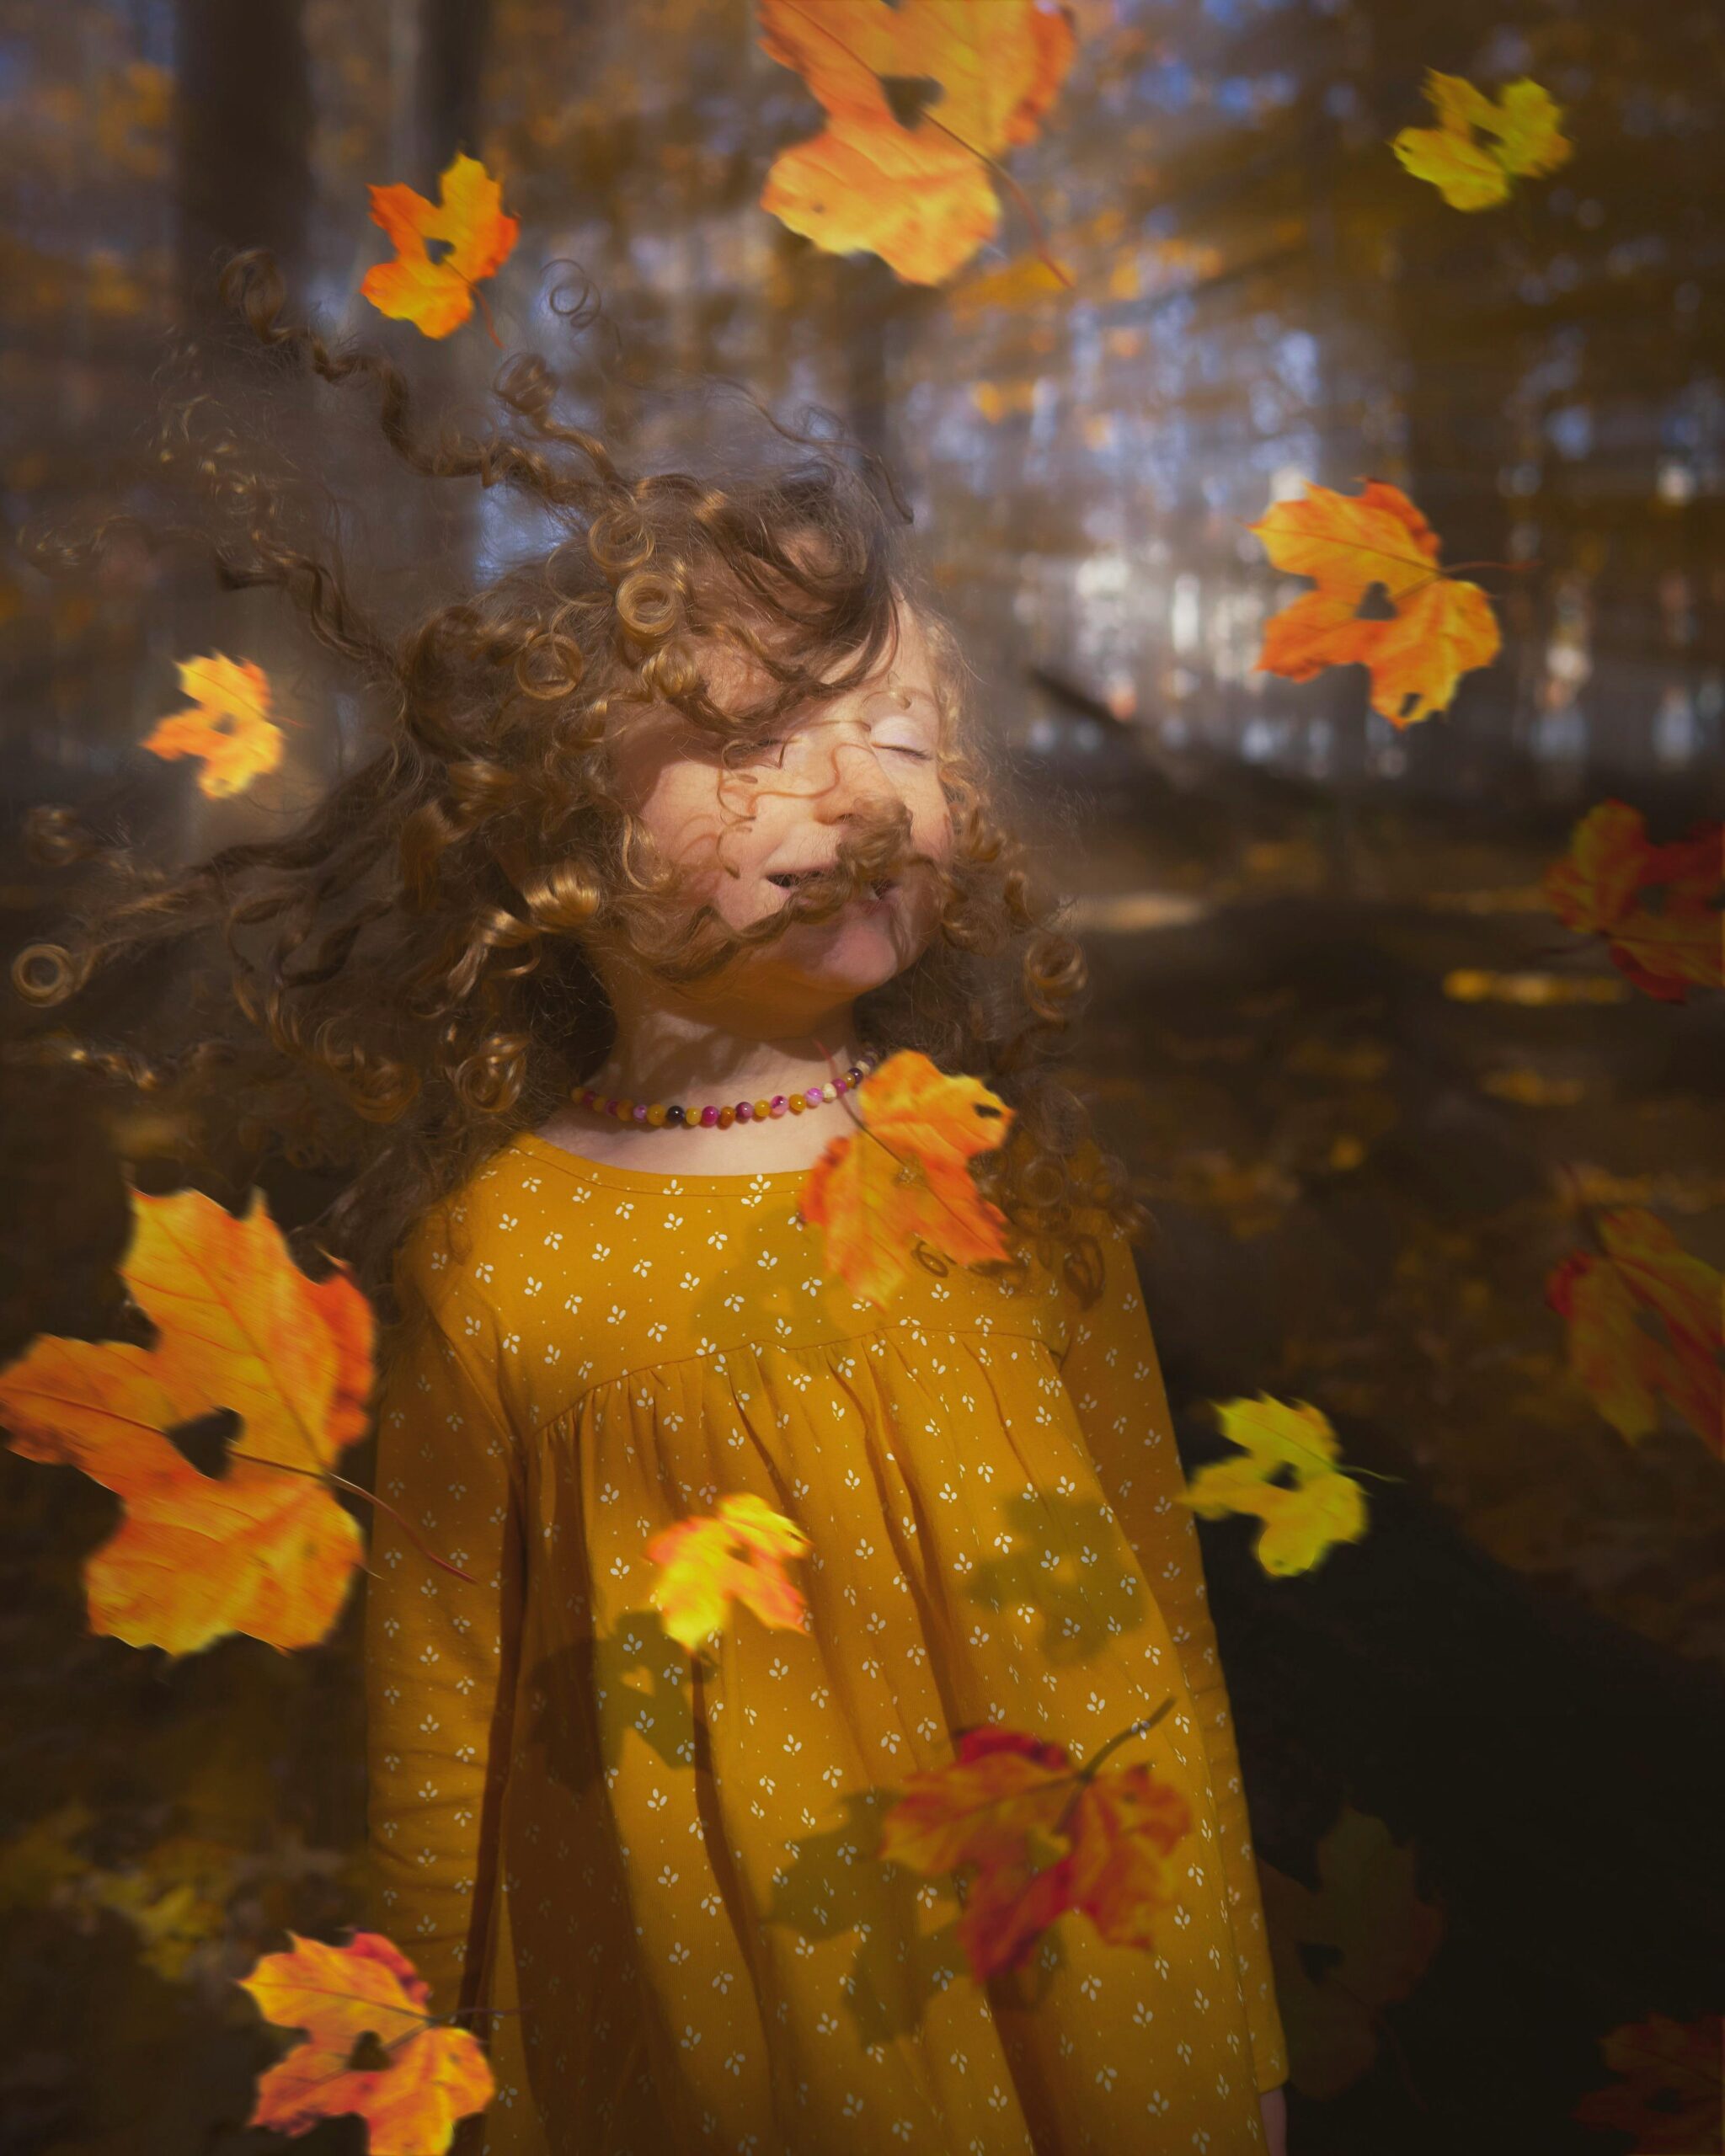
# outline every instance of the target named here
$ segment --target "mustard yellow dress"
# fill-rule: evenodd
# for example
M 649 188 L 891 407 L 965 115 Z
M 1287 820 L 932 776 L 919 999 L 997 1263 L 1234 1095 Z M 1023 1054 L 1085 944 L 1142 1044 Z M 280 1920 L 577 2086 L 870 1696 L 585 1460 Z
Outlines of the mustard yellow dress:
M 478 2009 L 499 2088 L 468 2145 L 491 2156 L 1106 2156 L 1263 2149 L 1258 2095 L 1286 2073 L 1235 1742 L 1160 1372 L 1128 1242 L 1099 1217 L 1108 1284 L 1092 1308 L 1041 1267 L 1017 1289 L 956 1266 L 917 1267 L 884 1310 L 825 1272 L 821 1233 L 797 1217 L 804 1173 L 670 1174 L 592 1163 L 522 1133 L 414 1228 L 401 1258 L 413 1315 L 380 1396 L 377 1488 L 473 1584 L 435 1566 L 381 1508 L 366 1594 L 372 1924 L 397 1940 L 430 1982 L 436 2009 Z M 1049 1930 L 1029 1967 L 979 1985 L 954 1943 L 955 1892 L 870 1855 L 881 1812 L 908 1774 L 950 1759 L 957 1730 L 990 1721 L 1065 1744 L 1078 1760 L 1172 1694 L 1173 1710 L 1116 1759 L 1143 1759 L 1187 1795 L 1194 1823 L 1176 1854 L 1178 1902 L 1151 1951 L 1108 1945 L 1078 1912 Z M 657 1529 L 748 1491 L 798 1523 L 813 1548 L 793 1569 L 811 1609 L 806 1635 L 735 1614 L 703 1670 L 662 1632 L 643 1546 Z

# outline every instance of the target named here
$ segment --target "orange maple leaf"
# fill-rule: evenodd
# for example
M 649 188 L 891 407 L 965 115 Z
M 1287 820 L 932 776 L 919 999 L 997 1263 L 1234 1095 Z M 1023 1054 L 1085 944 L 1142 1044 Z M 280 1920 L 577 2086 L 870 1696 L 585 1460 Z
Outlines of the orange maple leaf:
M 1690 985 L 1725 986 L 1725 915 L 1719 904 L 1725 884 L 1725 824 L 1696 824 L 1682 841 L 1656 846 L 1648 841 L 1642 812 L 1616 798 L 1595 805 L 1573 830 L 1567 855 L 1546 868 L 1541 887 L 1546 901 L 1569 928 L 1607 937 L 1610 960 L 1631 982 L 1658 1001 L 1685 1001 Z M 1657 910 L 1642 901 L 1650 891 L 1659 894 Z
M 1655 2012 L 1641 2024 L 1620 2026 L 1604 2039 L 1601 2048 L 1605 2065 L 1621 2079 L 1614 2086 L 1589 2092 L 1571 2114 L 1582 2125 L 1632 2136 L 1636 2156 L 1690 2156 L 1719 2145 L 1721 2118 L 1725 2116 L 1725 2018 L 1713 2014 L 1686 2025 Z
M 666 1633 L 691 1651 L 724 1629 L 734 1603 L 750 1609 L 765 1625 L 779 1629 L 807 1629 L 807 1603 L 784 1572 L 784 1561 L 806 1554 L 809 1540 L 796 1524 L 750 1493 L 721 1497 L 716 1515 L 686 1518 L 659 1531 L 647 1541 L 645 1554 L 661 1571 L 649 1595 L 652 1604 L 660 1611 Z
M 1070 66 L 1076 44 L 1071 12 L 1016 0 L 760 0 L 761 46 L 774 60 L 799 72 L 827 112 L 823 133 L 782 153 L 770 170 L 760 205 L 828 253 L 873 252 L 906 281 L 937 285 L 961 267 L 996 231 L 1000 211 L 990 171 L 1001 152 L 1033 139 Z
M 189 706 L 163 718 L 141 745 L 165 760 L 192 756 L 205 761 L 197 784 L 207 798 L 223 798 L 243 792 L 255 777 L 278 767 L 283 753 L 283 732 L 270 718 L 270 691 L 264 670 L 249 662 L 233 662 L 219 653 L 177 664 L 181 691 L 194 699 Z
M 1578 1251 L 1565 1258 L 1547 1279 L 1546 1299 L 1567 1321 L 1569 1364 L 1607 1421 L 1632 1443 L 1648 1435 L 1658 1424 L 1660 1395 L 1715 1449 L 1725 1456 L 1725 1368 L 1722 1368 L 1722 1309 L 1725 1309 L 1725 1280 L 1712 1265 L 1685 1251 L 1664 1221 L 1642 1208 L 1629 1207 L 1603 1213 L 1597 1224 L 1604 1253 Z
M 884 1305 L 906 1274 L 908 1247 L 916 1236 L 959 1264 L 1009 1257 L 1004 1214 L 979 1193 L 969 1163 L 978 1154 L 998 1148 L 1010 1127 L 1013 1113 L 977 1079 L 948 1075 L 918 1051 L 903 1050 L 886 1058 L 857 1097 L 861 1128 L 831 1141 L 809 1174 L 799 1200 L 803 1219 L 825 1230 L 828 1263 L 858 1296 Z
M 1146 1721 L 1102 1748 L 1087 1769 L 1076 1769 L 1064 1747 L 1010 1730 L 986 1726 L 963 1732 L 955 1760 L 913 1775 L 883 1822 L 878 1854 L 928 1877 L 975 1866 L 956 1937 L 978 1982 L 1023 1964 L 1045 1929 L 1070 1909 L 1083 1910 L 1108 1944 L 1150 1948 L 1156 1924 L 1174 1903 L 1167 1859 L 1193 1823 L 1186 1798 L 1143 1764 L 1098 1773 L 1102 1758 L 1128 1734 L 1143 1732 Z
M 365 2121 L 371 2156 L 435 2156 L 448 2148 L 457 2121 L 490 2103 L 495 2084 L 483 2048 L 471 2032 L 435 2020 L 428 2011 L 430 1988 L 404 1955 L 381 1933 L 357 1932 L 347 1946 L 334 1946 L 289 1932 L 291 1951 L 263 1956 L 238 1984 L 253 1998 L 268 2022 L 304 2031 L 307 2038 L 260 2077 L 249 2125 L 290 2135 L 303 2133 L 328 2117 L 355 2112 Z M 369 2036 L 382 2060 L 377 2066 L 351 2066 L 357 2047 Z
M 73 1465 L 122 1499 L 122 1523 L 83 1565 L 91 1630 L 180 1657 L 238 1631 L 285 1650 L 317 1644 L 333 1629 L 364 1545 L 358 1524 L 334 1498 L 325 1480 L 339 1453 L 365 1434 L 372 1375 L 373 1316 L 368 1302 L 341 1270 L 316 1284 L 293 1266 L 260 1192 L 238 1219 L 190 1188 L 164 1198 L 133 1190 L 133 1234 L 120 1271 L 160 1335 L 155 1347 L 43 1336 L 0 1374 L 0 1411 L 12 1450 L 27 1459 Z M 166 1433 L 225 1408 L 238 1413 L 244 1425 L 221 1475 L 200 1473 Z
M 469 318 L 476 300 L 484 307 L 475 286 L 500 269 L 515 245 L 520 221 L 502 212 L 500 185 L 479 161 L 459 153 L 440 177 L 440 201 L 435 205 L 405 184 L 370 186 L 371 215 L 398 249 L 395 259 L 371 266 L 361 281 L 360 293 L 388 318 L 410 320 L 429 338 L 443 339 Z M 434 260 L 427 250 L 427 240 L 447 250 Z
M 1400 488 L 1369 480 L 1359 496 L 1346 496 L 1308 481 L 1304 500 L 1275 502 L 1251 531 L 1261 539 L 1275 568 L 1314 579 L 1317 586 L 1270 619 L 1257 669 L 1304 681 L 1332 665 L 1360 663 L 1370 670 L 1372 707 L 1399 729 L 1448 707 L 1461 674 L 1489 663 L 1501 647 L 1498 623 L 1487 595 L 1476 584 L 1457 579 L 1438 567 L 1439 541 L 1421 513 Z M 1394 611 L 1391 619 L 1365 619 L 1359 610 L 1374 588 L 1381 588 Z

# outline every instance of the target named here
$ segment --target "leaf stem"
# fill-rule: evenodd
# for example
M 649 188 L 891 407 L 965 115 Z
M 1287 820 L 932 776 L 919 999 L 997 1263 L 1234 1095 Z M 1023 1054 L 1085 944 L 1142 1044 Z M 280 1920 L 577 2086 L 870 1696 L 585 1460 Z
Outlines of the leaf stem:
M 469 283 L 468 289 L 478 307 L 487 331 L 494 344 L 500 350 L 504 349 L 503 341 L 499 334 L 485 296 L 476 283 Z
M 419 1550 L 441 1568 L 473 1584 L 478 1584 L 474 1577 L 435 1551 L 403 1513 L 379 1495 L 330 1470 L 312 1470 L 264 1458 L 231 1447 L 227 1457 L 243 1460 L 334 1485 L 362 1498 L 389 1514 Z

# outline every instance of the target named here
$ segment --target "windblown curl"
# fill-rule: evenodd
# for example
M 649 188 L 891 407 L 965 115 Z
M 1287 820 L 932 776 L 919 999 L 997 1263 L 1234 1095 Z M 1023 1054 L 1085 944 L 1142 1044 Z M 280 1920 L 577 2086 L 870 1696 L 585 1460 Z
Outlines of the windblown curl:
M 177 1038 L 159 1053 L 88 1041 L 61 1051 L 186 1117 L 200 1154 L 243 1184 L 269 1152 L 335 1172 L 339 1188 L 302 1238 L 350 1266 L 387 1320 L 393 1314 L 392 1259 L 408 1227 L 519 1129 L 542 1123 L 610 1052 L 615 1023 L 583 940 L 602 932 L 670 983 L 695 984 L 798 921 L 825 919 L 871 879 L 905 860 L 904 831 L 879 823 L 841 841 L 834 871 L 799 887 L 772 917 L 739 931 L 687 896 L 683 873 L 660 857 L 613 776 L 617 744 L 668 705 L 732 755 L 811 702 L 854 687 L 892 648 L 906 606 L 923 624 L 944 709 L 941 774 L 954 831 L 935 937 L 921 957 L 856 1006 L 862 1038 L 884 1052 L 910 1047 L 984 1081 L 1016 1110 L 1008 1144 L 978 1161 L 978 1179 L 1031 1249 L 1089 1294 L 1101 1278 L 1093 1215 L 1138 1225 L 1119 1162 L 1090 1145 L 1084 1107 L 1054 1070 L 1086 981 L 1082 960 L 1017 841 L 995 821 L 962 659 L 907 551 L 905 510 L 879 462 L 761 413 L 774 453 L 722 474 L 626 471 L 597 434 L 558 417 L 558 381 L 537 355 L 510 358 L 492 385 L 502 416 L 486 431 L 421 425 L 406 376 L 377 351 L 334 346 L 285 316 L 282 280 L 264 253 L 231 262 L 222 287 L 270 367 L 376 403 L 377 424 L 394 459 L 425 480 L 510 488 L 555 535 L 534 557 L 387 629 L 355 597 L 333 540 L 290 536 L 288 494 L 199 397 L 169 411 L 162 454 L 190 471 L 212 520 L 189 526 L 113 517 L 86 536 L 40 541 L 36 558 L 63 571 L 83 566 L 123 527 L 158 547 L 195 540 L 227 588 L 275 587 L 370 701 L 379 743 L 283 835 L 230 846 L 171 874 L 94 839 L 63 809 L 39 812 L 31 834 L 39 858 L 83 863 L 89 880 L 63 933 L 13 959 L 18 994 L 48 1011 L 147 958 L 189 953 L 194 985 Z M 747 709 L 714 702 L 697 660 L 713 639 L 745 654 L 764 691 Z

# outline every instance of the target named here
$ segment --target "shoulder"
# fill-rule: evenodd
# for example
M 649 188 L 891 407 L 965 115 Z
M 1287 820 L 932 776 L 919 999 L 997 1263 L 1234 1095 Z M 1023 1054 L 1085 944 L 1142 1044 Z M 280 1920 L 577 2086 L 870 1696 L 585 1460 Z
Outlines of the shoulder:
M 425 1209 L 413 1222 L 403 1240 L 397 1260 L 397 1277 L 404 1294 L 439 1314 L 454 1299 L 474 1297 L 485 1302 L 506 1291 L 523 1246 L 521 1232 L 539 1209 L 541 1185 L 530 1158 L 508 1139 L 478 1164 L 461 1183 Z

